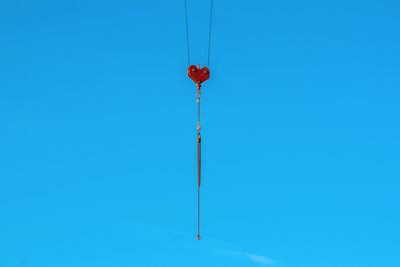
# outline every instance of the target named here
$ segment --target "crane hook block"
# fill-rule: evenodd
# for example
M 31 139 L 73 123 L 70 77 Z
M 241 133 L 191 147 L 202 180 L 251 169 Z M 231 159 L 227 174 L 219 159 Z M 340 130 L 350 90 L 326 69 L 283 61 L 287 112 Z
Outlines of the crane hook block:
M 210 75 L 210 72 L 208 68 L 206 67 L 200 68 L 200 65 L 196 66 L 195 65 L 191 65 L 188 69 L 188 76 L 198 85 L 209 79 Z

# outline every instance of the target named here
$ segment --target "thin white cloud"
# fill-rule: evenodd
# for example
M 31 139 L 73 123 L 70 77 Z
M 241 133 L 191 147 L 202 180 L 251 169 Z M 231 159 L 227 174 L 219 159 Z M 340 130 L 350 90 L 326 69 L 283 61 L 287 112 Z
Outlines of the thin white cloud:
M 246 256 L 249 260 L 256 262 L 263 265 L 268 265 L 272 266 L 276 264 L 277 263 L 276 261 L 261 255 L 257 255 L 255 254 L 237 251 L 220 251 L 219 253 L 223 254 L 238 255 Z
M 242 254 L 245 255 L 251 260 L 260 263 L 260 264 L 269 265 L 275 264 L 275 261 L 264 256 L 247 253 Z

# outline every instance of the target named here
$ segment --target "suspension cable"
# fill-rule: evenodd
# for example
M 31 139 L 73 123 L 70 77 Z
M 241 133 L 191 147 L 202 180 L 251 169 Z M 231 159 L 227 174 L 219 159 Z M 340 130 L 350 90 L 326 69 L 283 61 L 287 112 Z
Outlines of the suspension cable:
M 208 52 L 208 56 L 207 65 L 209 68 L 210 62 L 210 54 L 211 42 L 212 24 L 213 3 L 213 0 L 210 0 L 210 12 L 209 29 L 209 33 Z M 186 33 L 187 44 L 188 62 L 189 67 L 190 65 L 190 55 L 189 36 L 188 20 L 187 9 L 187 0 L 184 0 L 185 12 Z
M 190 56 L 189 39 L 188 23 L 187 8 L 187 2 L 186 0 L 184 1 L 185 3 L 185 11 L 186 27 L 187 46 L 188 60 L 188 64 L 190 67 Z
M 209 67 L 210 63 L 210 54 L 211 40 L 211 36 L 212 22 L 212 18 L 213 4 L 213 0 L 211 0 L 210 13 L 209 31 L 209 36 L 208 53 L 208 62 L 207 66 Z

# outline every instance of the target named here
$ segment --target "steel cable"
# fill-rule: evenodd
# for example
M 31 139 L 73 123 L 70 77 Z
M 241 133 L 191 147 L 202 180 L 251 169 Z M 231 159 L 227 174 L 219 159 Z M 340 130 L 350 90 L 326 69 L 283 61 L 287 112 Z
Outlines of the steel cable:
M 210 63 L 210 54 L 211 42 L 212 24 L 213 3 L 213 0 L 211 0 L 210 3 L 210 14 L 209 27 L 208 54 L 207 63 L 207 67 L 209 67 Z M 186 33 L 188 59 L 188 64 L 190 67 L 190 55 L 189 36 L 188 18 L 187 9 L 187 0 L 184 0 L 185 12 Z
M 188 23 L 187 8 L 187 2 L 186 0 L 184 1 L 185 3 L 185 11 L 186 27 L 187 46 L 188 60 L 188 64 L 190 67 L 190 56 L 189 39 Z

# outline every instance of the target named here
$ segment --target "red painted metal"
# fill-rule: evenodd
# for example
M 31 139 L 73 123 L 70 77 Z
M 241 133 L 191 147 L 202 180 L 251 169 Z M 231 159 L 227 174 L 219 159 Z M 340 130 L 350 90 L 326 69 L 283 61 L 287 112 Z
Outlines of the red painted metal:
M 188 69 L 188 76 L 198 85 L 209 79 L 210 75 L 210 72 L 208 68 L 206 67 L 204 67 L 200 69 L 200 66 L 191 65 Z

